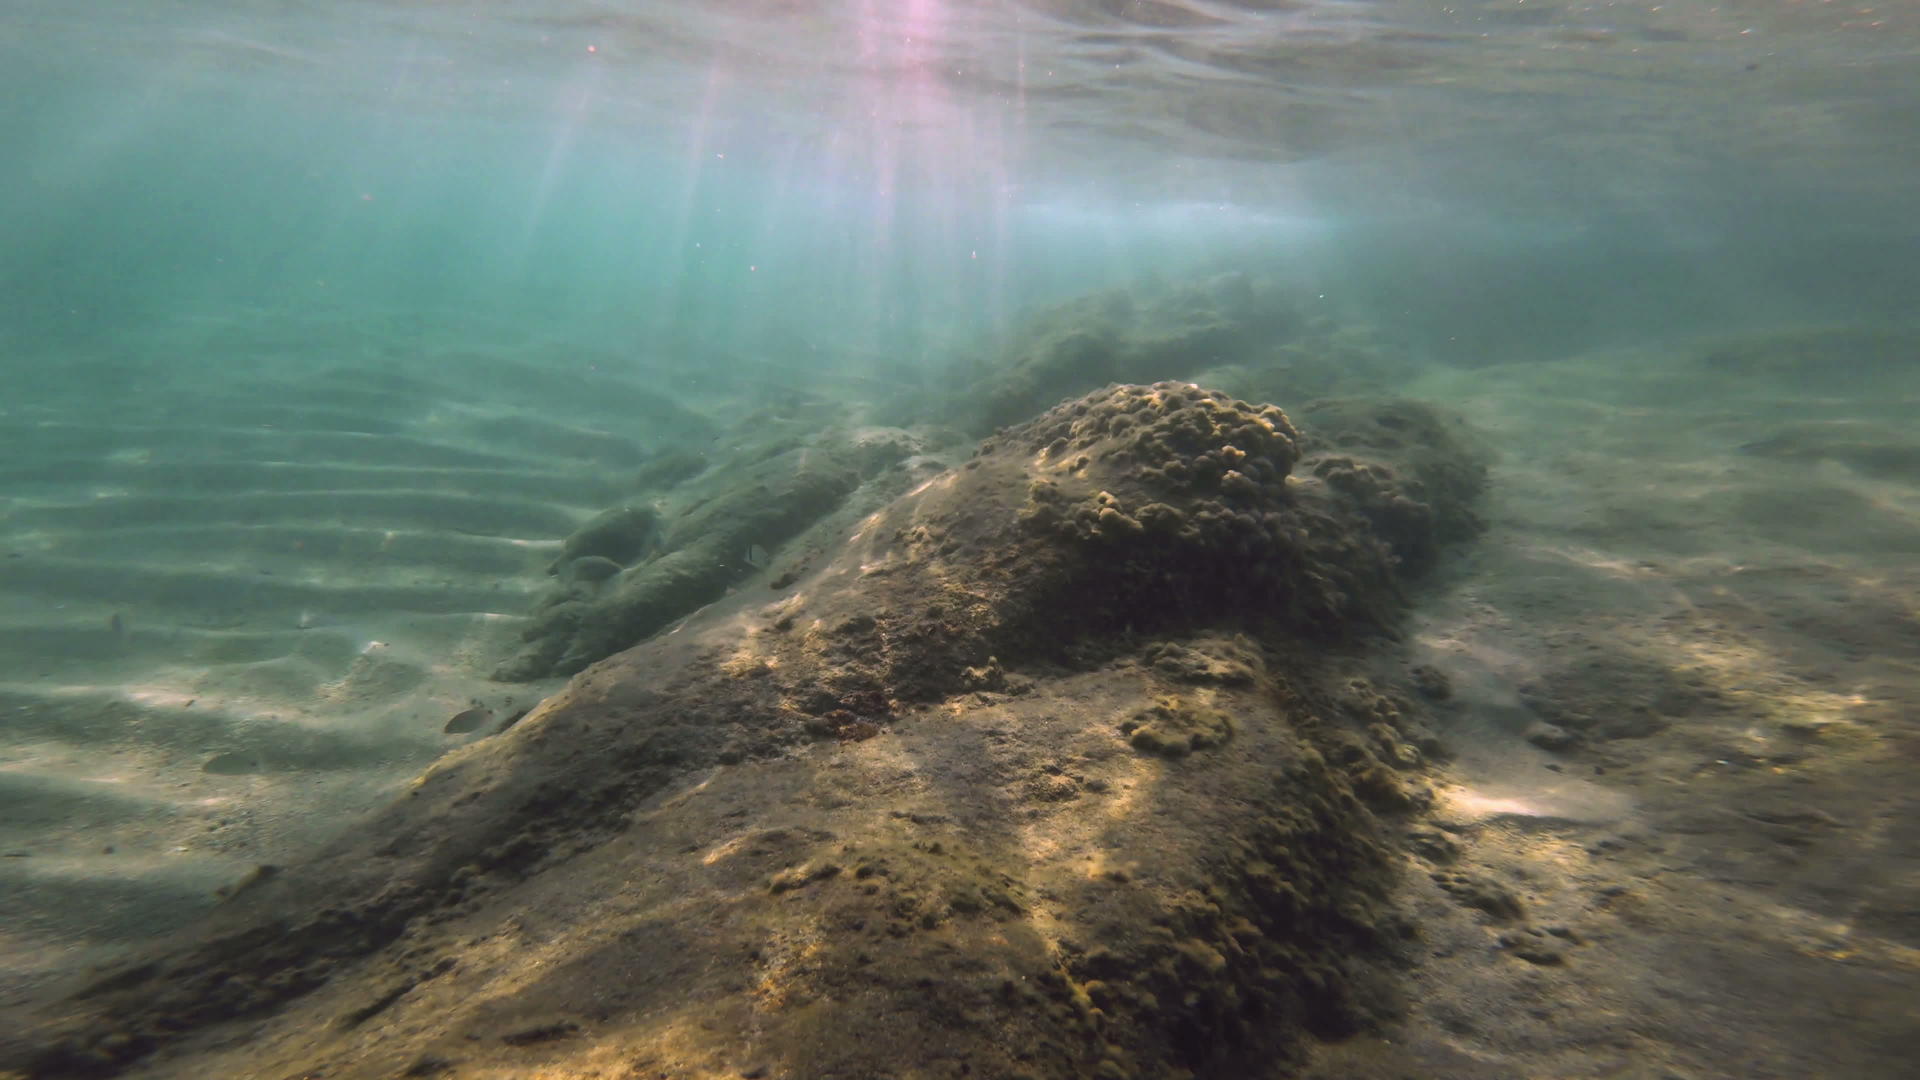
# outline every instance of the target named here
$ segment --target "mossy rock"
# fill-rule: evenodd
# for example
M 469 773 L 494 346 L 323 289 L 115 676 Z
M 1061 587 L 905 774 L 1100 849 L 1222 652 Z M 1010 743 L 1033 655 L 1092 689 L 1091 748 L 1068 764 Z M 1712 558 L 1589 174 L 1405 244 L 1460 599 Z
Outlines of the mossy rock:
M 1139 713 L 1122 723 L 1120 729 L 1134 749 L 1171 758 L 1184 757 L 1194 751 L 1218 746 L 1229 740 L 1237 729 L 1232 717 L 1220 709 L 1172 698 Z

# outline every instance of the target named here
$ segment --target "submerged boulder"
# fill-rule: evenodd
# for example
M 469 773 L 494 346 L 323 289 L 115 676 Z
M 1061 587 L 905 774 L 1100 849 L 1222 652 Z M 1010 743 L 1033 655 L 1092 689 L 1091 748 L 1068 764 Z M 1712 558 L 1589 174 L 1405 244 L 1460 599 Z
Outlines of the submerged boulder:
M 1386 999 L 1374 961 L 1390 952 L 1403 924 L 1384 902 L 1391 861 L 1380 818 L 1419 803 L 1415 756 L 1386 754 L 1420 727 L 1412 704 L 1361 677 L 1366 651 L 1396 624 L 1405 567 L 1366 501 L 1316 475 L 1286 414 L 1182 383 L 1104 388 L 982 442 L 975 456 L 860 521 L 838 549 L 782 593 L 723 599 L 668 634 L 595 664 L 505 733 L 456 751 L 329 850 L 233 897 L 216 919 L 55 1005 L 13 1065 L 37 1077 L 104 1075 L 144 1060 L 143 1075 L 507 1076 L 569 1070 L 607 1075 L 1101 1077 L 1238 1075 L 1363 1024 Z M 1374 488 L 1411 471 L 1382 461 Z M 1448 452 L 1410 440 L 1401 458 Z M 1464 508 L 1439 506 L 1425 520 L 1456 520 Z

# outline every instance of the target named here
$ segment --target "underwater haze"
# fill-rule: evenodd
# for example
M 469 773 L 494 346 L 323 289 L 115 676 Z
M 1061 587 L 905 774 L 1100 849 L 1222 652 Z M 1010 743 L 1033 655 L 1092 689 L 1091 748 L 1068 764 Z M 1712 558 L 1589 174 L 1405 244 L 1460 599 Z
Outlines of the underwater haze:
M 1896 6 L 1763 0 L 1657 5 L 1522 3 L 849 3 L 69 4 L 21 0 L 8 6 L 3 49 L 6 328 L 30 340 L 95 334 L 187 310 L 244 304 L 363 305 L 410 310 L 478 307 L 652 342 L 675 334 L 710 342 L 784 333 L 833 337 L 896 353 L 924 346 L 925 327 L 1000 322 L 1023 302 L 1241 248 L 1307 260 L 1353 303 L 1410 321 L 1442 340 L 1523 306 L 1530 320 L 1592 339 L 1716 317 L 1745 321 L 1758 314 L 1899 318 L 1910 291 L 1920 91 L 1911 14 Z
M 4 0 L 0 42 L 0 1078 L 333 1076 L 1207 1078 L 1906 1077 L 1920 1038 L 1920 182 L 1920 8 L 1905 0 Z

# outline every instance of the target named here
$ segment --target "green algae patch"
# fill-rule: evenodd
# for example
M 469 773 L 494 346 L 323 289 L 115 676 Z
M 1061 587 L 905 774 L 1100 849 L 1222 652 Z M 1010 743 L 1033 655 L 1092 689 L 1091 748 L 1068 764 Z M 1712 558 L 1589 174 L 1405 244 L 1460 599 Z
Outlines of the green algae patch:
M 1218 746 L 1229 740 L 1237 730 L 1236 722 L 1229 714 L 1217 708 L 1174 698 L 1157 704 L 1134 715 L 1120 724 L 1120 730 L 1134 748 L 1143 752 L 1173 758 L 1184 757 L 1193 751 Z

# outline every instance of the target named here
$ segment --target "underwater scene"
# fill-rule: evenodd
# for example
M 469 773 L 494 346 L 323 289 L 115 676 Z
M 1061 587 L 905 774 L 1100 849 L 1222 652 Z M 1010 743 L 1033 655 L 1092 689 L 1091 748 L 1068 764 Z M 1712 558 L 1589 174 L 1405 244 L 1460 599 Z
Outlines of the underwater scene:
M 191 1080 L 1715 1080 L 1914 1077 L 1920 1041 L 1920 9 L 1904 0 L 5 0 L 0 35 L 0 1078 Z

